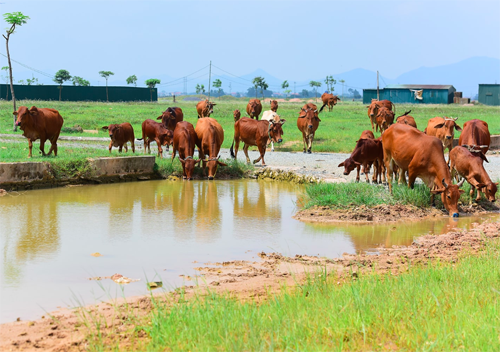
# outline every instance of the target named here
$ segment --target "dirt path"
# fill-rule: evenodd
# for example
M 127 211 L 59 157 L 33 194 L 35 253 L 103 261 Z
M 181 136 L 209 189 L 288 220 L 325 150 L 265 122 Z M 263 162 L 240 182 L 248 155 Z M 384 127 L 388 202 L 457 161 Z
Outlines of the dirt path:
M 342 258 L 331 259 L 298 255 L 294 257 L 285 257 L 277 253 L 260 253 L 261 261 L 235 261 L 220 263 L 209 263 L 197 269 L 200 274 L 198 278 L 185 278 L 189 280 L 197 280 L 199 286 L 185 286 L 186 295 L 182 299 L 189 299 L 196 294 L 203 294 L 207 287 L 216 292 L 230 292 L 243 300 L 262 300 L 268 297 L 268 292 L 278 293 L 284 282 L 290 287 L 304 279 L 305 272 L 315 272 L 321 268 L 337 272 L 339 276 L 338 284 L 350 280 L 355 280 L 366 271 L 370 272 L 399 274 L 407 271 L 409 262 L 413 265 L 433 260 L 454 261 L 466 252 L 474 254 L 484 248 L 486 242 L 500 237 L 500 223 L 477 224 L 469 231 L 464 230 L 436 236 L 429 235 L 418 238 L 408 247 L 380 248 L 378 255 L 369 255 L 365 254 L 353 255 L 344 254 Z M 81 351 L 87 348 L 86 336 L 91 331 L 84 323 L 83 315 L 89 321 L 89 314 L 101 324 L 103 340 L 110 343 L 118 341 L 129 348 L 146 337 L 140 334 L 133 336 L 132 332 L 135 325 L 143 319 L 152 309 L 151 297 L 133 297 L 127 299 L 127 304 L 122 300 L 111 303 L 107 302 L 73 311 L 66 309 L 52 313 L 43 319 L 32 321 L 20 321 L 0 325 L 0 351 Z M 166 299 L 171 305 L 180 299 L 178 291 L 157 295 L 157 299 Z

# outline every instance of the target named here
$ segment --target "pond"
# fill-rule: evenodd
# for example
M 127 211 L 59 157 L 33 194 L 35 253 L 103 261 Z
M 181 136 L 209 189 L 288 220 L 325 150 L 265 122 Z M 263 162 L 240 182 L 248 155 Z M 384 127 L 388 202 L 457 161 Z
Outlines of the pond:
M 442 233 L 455 226 L 466 227 L 480 219 L 462 216 L 458 221 L 447 217 L 434 220 L 381 225 L 331 224 L 306 224 L 291 218 L 296 211 L 297 198 L 303 191 L 302 186 L 282 183 L 246 180 L 228 181 L 203 181 L 183 182 L 155 181 L 61 188 L 14 193 L 0 198 L 0 241 L 2 252 L 2 263 L 0 289 L 0 322 L 12 321 L 19 317 L 23 320 L 39 318 L 47 312 L 60 307 L 94 303 L 123 295 L 131 296 L 148 293 L 145 282 L 162 280 L 166 289 L 194 283 L 184 281 L 180 275 L 194 275 L 193 268 L 208 263 L 236 260 L 257 260 L 259 251 L 276 252 L 293 256 L 297 254 L 339 257 L 344 253 L 373 252 L 378 246 L 409 245 L 415 236 L 428 233 Z M 116 273 L 141 280 L 122 287 L 110 280 L 93 281 L 88 278 L 110 276 Z M 103 256 L 97 257 L 90 255 L 97 252 Z

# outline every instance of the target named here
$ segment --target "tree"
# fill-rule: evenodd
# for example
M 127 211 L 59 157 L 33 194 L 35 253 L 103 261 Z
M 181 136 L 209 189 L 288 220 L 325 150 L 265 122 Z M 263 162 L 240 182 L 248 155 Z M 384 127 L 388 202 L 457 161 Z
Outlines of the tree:
M 38 85 L 38 78 L 35 78 L 32 74 L 32 79 L 26 79 L 27 83 L 27 85 L 36 85 L 34 84 Z
M 199 85 L 201 84 L 197 84 L 196 87 L 196 93 L 199 94 L 204 94 L 205 92 L 205 88 L 203 84 Z
M 307 97 L 309 96 L 309 92 L 305 89 L 303 89 L 301 94 L 303 97 Z
M 129 76 L 126 80 L 127 84 L 134 84 L 134 86 L 137 86 L 137 79 L 136 75 L 133 75 Z
M 291 92 L 291 91 L 289 88 L 288 90 L 284 90 L 284 92 L 288 97 L 289 95 Z
M 218 95 L 220 101 L 220 95 L 222 83 L 220 79 L 215 79 L 217 80 L 213 81 L 213 86 L 214 88 L 218 88 Z
M 72 81 L 74 86 L 90 86 L 90 82 L 78 76 L 73 76 Z
M 309 84 L 311 87 L 315 88 L 315 97 L 317 100 L 317 88 L 322 86 L 321 82 L 317 81 L 310 81 Z
M 263 79 L 262 77 L 258 76 L 259 77 L 255 77 L 252 82 L 253 85 L 255 90 L 255 98 L 257 98 L 257 90 L 261 83 Z
M 333 85 L 336 84 L 336 80 L 330 75 L 331 76 L 326 76 L 326 77 L 325 81 L 324 81 L 327 86 L 327 90 L 331 93 L 333 93 L 334 89 Z
M 61 101 L 61 97 L 62 85 L 65 81 L 69 81 L 71 78 L 71 76 L 67 70 L 61 69 L 56 73 L 54 78 L 53 81 L 59 84 L 59 101 Z
M 151 103 L 152 101 L 152 92 L 156 85 L 161 83 L 161 80 L 157 79 L 149 79 L 145 81 L 145 83 L 150 89 Z
M 267 90 L 268 86 L 268 84 L 264 81 L 266 80 L 262 79 L 259 85 L 259 86 L 261 89 L 262 98 L 264 99 L 264 91 Z
M 11 13 L 6 13 L 3 15 L 6 22 L 12 26 L 5 31 L 7 35 L 3 35 L 6 41 L 6 51 L 7 55 L 9 72 L 10 82 L 10 86 L 13 104 L 14 111 L 17 111 L 16 107 L 16 103 L 13 85 L 12 67 L 11 62 L 9 50 L 9 43 L 10 35 L 14 33 L 16 26 L 21 26 L 24 24 L 26 24 L 29 17 L 24 15 L 20 12 L 15 12 Z M 17 132 L 17 127 L 15 123 L 16 121 L 16 117 L 17 116 L 13 115 L 14 125 L 13 130 Z
M 289 84 L 287 80 L 285 80 L 282 84 L 281 86 L 283 90 L 286 90 L 289 86 Z
M 108 89 L 108 80 L 109 76 L 115 75 L 114 74 L 114 73 L 110 71 L 99 71 L 99 75 L 104 78 L 105 78 L 106 82 L 106 94 L 107 102 L 109 102 Z

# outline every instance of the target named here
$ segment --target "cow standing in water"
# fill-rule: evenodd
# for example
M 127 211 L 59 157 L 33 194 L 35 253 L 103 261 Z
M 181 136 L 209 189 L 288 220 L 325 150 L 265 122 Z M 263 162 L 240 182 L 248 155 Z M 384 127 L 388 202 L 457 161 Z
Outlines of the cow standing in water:
M 198 118 L 210 117 L 210 114 L 214 113 L 213 112 L 213 107 L 217 104 L 210 102 L 207 98 L 206 100 L 198 102 L 196 106 L 197 111 L 198 115 Z
M 109 147 L 109 151 L 111 154 L 112 147 L 118 147 L 121 154 L 122 148 L 124 147 L 126 153 L 128 150 L 127 143 L 130 142 L 131 146 L 132 152 L 135 153 L 135 144 L 134 146 L 135 137 L 133 128 L 130 123 L 126 122 L 121 124 L 111 124 L 107 126 L 102 127 L 103 130 L 108 130 L 109 135 L 111 139 Z
M 208 179 L 213 180 L 217 172 L 218 166 L 226 166 L 228 165 L 219 161 L 219 154 L 221 146 L 224 140 L 224 132 L 220 124 L 214 118 L 205 118 L 198 120 L 195 130 L 197 137 L 197 144 L 200 158 L 203 162 L 203 172 L 206 173 L 206 169 L 208 168 Z
M 302 132 L 303 140 L 304 145 L 303 152 L 311 154 L 312 145 L 316 131 L 319 126 L 320 119 L 319 119 L 316 105 L 311 103 L 304 105 L 299 114 L 299 118 L 297 120 L 297 125 L 298 129 Z
M 262 111 L 262 105 L 259 99 L 250 99 L 249 103 L 247 104 L 246 111 L 250 118 L 257 120 L 259 116 Z
M 186 121 L 180 121 L 177 125 L 174 131 L 173 138 L 173 150 L 171 159 L 174 159 L 178 150 L 179 154 L 179 159 L 183 168 L 183 179 L 192 180 L 192 177 L 195 165 L 199 164 L 202 159 L 194 160 L 194 154 L 197 138 L 196 133 L 192 124 Z
M 57 142 L 64 120 L 56 109 L 43 108 L 39 108 L 32 106 L 29 110 L 26 106 L 22 106 L 17 111 L 12 112 L 17 117 L 15 125 L 20 127 L 23 131 L 23 135 L 28 139 L 29 147 L 29 153 L 28 157 L 32 158 L 32 152 L 33 142 L 40 138 L 40 150 L 43 156 L 50 155 L 54 150 L 54 155 L 57 156 Z M 51 146 L 48 153 L 46 155 L 44 145 L 47 140 L 51 141 Z

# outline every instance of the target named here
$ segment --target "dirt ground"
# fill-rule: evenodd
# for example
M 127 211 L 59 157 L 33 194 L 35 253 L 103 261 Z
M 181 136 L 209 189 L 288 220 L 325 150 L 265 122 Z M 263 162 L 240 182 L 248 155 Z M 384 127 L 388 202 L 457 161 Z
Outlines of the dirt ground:
M 189 299 L 196 295 L 205 293 L 207 288 L 220 293 L 227 292 L 241 300 L 261 301 L 266 299 L 269 293 L 278 293 L 284 284 L 290 287 L 303 280 L 307 272 L 315 272 L 321 268 L 337 272 L 339 276 L 338 284 L 350 280 L 356 280 L 364 271 L 383 273 L 390 272 L 394 274 L 404 273 L 408 267 L 408 263 L 425 265 L 430 260 L 453 261 L 458 260 L 462 252 L 476 253 L 484 248 L 485 242 L 500 237 L 500 223 L 495 223 L 474 224 L 471 230 L 462 230 L 441 235 L 428 235 L 418 238 L 409 246 L 394 246 L 390 248 L 380 248 L 377 255 L 360 254 L 354 255 L 344 254 L 342 258 L 332 259 L 299 255 L 292 257 L 285 257 L 277 253 L 260 253 L 261 261 L 235 261 L 219 263 L 208 263 L 198 268 L 199 276 L 195 278 L 186 277 L 185 280 L 192 280 L 193 286 L 184 286 L 185 294 L 181 296 L 179 290 L 155 295 L 156 299 L 172 304 Z M 140 322 L 144 323 L 145 317 L 154 308 L 150 296 L 128 298 L 113 302 L 106 302 L 96 305 L 74 310 L 66 309 L 54 312 L 42 319 L 34 321 L 19 321 L 0 325 L 0 351 L 84 351 L 88 346 L 88 336 L 95 332 L 95 327 L 99 321 L 104 341 L 111 344 L 120 341 L 120 345 L 131 349 L 147 340 L 142 332 L 134 332 L 135 325 Z

